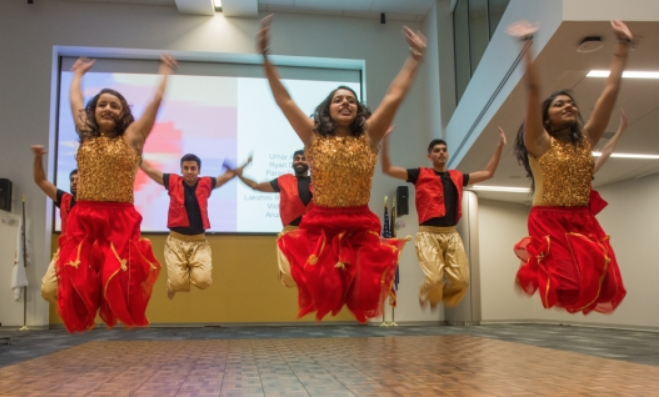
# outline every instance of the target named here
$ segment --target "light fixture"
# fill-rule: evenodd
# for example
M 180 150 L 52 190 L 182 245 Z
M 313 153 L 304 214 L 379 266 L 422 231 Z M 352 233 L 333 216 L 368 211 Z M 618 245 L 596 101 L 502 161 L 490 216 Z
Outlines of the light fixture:
M 470 187 L 470 190 L 497 192 L 525 193 L 529 193 L 531 188 L 515 187 L 491 186 L 475 185 Z
M 612 153 L 609 157 L 616 158 L 641 159 L 648 159 L 659 160 L 659 155 L 653 154 L 641 154 L 619 153 Z M 593 157 L 599 157 L 603 154 L 600 152 L 592 152 Z
M 659 72 L 643 71 L 624 71 L 622 77 L 625 78 L 648 79 L 659 79 Z M 605 70 L 591 70 L 587 75 L 587 77 L 591 77 L 604 78 L 608 77 L 611 71 Z
M 600 36 L 589 36 L 584 38 L 578 46 L 577 52 L 584 53 L 588 53 L 596 51 L 602 48 L 603 44 L 602 40 Z
M 217 11 L 221 11 L 222 5 L 222 0 L 214 0 L 214 6 Z

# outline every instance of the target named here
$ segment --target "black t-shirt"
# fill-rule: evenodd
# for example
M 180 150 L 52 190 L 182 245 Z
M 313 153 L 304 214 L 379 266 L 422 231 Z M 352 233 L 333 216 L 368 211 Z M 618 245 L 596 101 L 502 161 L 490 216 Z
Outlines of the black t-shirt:
M 176 227 L 170 228 L 171 231 L 185 235 L 192 235 L 203 234 L 205 231 L 203 224 L 201 212 L 195 193 L 198 185 L 198 181 L 194 186 L 190 186 L 182 180 L 181 181 L 184 187 L 184 204 L 189 222 L 190 227 Z M 163 174 L 163 182 L 166 189 L 169 190 L 169 180 L 170 174 Z M 211 185 L 214 190 L 216 184 L 216 178 L 211 176 Z
M 306 207 L 312 199 L 312 194 L 310 190 L 310 176 L 296 176 L 298 184 L 298 193 L 301 200 Z M 270 183 L 274 191 L 278 193 L 280 192 L 280 190 L 277 179 L 273 179 Z M 298 217 L 288 225 L 294 226 L 298 226 L 301 221 L 302 217 Z
M 57 199 L 55 203 L 55 205 L 59 208 L 60 208 L 60 204 L 64 195 L 69 193 L 63 191 L 59 189 L 57 189 L 56 197 Z M 71 206 L 70 206 L 69 210 L 73 208 L 75 206 L 76 202 L 76 201 L 74 197 L 71 202 Z
M 451 180 L 448 172 L 439 172 L 435 171 L 435 173 L 441 180 L 443 186 L 444 194 L 445 216 L 443 217 L 432 218 L 422 223 L 421 225 L 425 226 L 448 227 L 456 225 L 457 212 L 459 203 L 458 202 L 458 193 L 456 188 Z M 414 169 L 407 169 L 408 175 L 408 182 L 415 185 L 420 175 L 420 171 L 419 167 Z M 463 174 L 463 186 L 467 186 L 469 181 L 469 174 Z

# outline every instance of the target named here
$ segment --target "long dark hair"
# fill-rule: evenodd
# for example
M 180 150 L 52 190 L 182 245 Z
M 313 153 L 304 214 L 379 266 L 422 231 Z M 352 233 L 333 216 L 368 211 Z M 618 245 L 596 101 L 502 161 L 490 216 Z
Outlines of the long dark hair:
M 556 129 L 550 124 L 549 117 L 549 109 L 551 105 L 558 96 L 568 96 L 572 101 L 574 105 L 578 110 L 577 117 L 577 122 L 569 126 L 569 134 L 570 140 L 576 147 L 583 139 L 583 128 L 584 122 L 579 107 L 574 99 L 572 91 L 567 89 L 563 89 L 553 93 L 546 99 L 542 102 L 542 108 L 543 126 L 550 136 L 555 136 L 556 132 L 563 129 Z M 535 191 L 535 183 L 531 169 L 528 156 L 529 154 L 524 142 L 524 134 L 525 126 L 523 123 L 517 133 L 514 145 L 514 152 L 519 164 L 524 166 L 528 177 L 531 181 L 531 190 Z
M 123 135 L 128 127 L 134 120 L 130 106 L 123 95 L 116 91 L 111 89 L 106 88 L 102 90 L 88 102 L 84 110 L 85 124 L 83 128 L 79 132 L 81 142 L 87 139 L 100 136 L 100 129 L 95 116 L 95 112 L 100 96 L 104 94 L 109 94 L 118 98 L 122 106 L 122 112 L 114 119 L 115 123 L 114 136 L 119 136 Z
M 314 131 L 322 136 L 333 136 L 338 125 L 331 119 L 330 112 L 330 105 L 335 94 L 339 90 L 349 90 L 354 96 L 356 100 L 358 97 L 354 90 L 346 86 L 339 86 L 328 95 L 325 100 L 318 105 L 313 114 L 314 122 Z M 358 137 L 364 133 L 366 121 L 371 115 L 370 109 L 364 104 L 357 100 L 357 116 L 350 126 L 350 132 L 352 136 Z

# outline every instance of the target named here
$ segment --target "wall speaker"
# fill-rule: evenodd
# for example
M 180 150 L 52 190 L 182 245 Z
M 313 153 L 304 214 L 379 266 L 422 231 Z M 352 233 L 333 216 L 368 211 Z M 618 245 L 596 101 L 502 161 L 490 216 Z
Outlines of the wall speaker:
M 12 198 L 12 182 L 8 179 L 0 178 L 0 210 L 5 210 L 3 211 L 11 212 Z
M 409 213 L 409 190 L 408 186 L 398 186 L 396 190 L 396 201 L 397 199 L 396 206 L 397 216 L 408 215 Z

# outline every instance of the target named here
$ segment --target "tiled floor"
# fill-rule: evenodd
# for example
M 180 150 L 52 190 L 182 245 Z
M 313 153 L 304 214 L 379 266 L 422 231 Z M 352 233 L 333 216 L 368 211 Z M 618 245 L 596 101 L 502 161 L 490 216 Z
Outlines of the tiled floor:
M 429 327 L 386 329 L 371 327 L 315 327 L 252 329 L 164 329 L 97 331 L 72 337 L 57 331 L 24 334 L 14 339 L 15 343 L 0 350 L 0 358 L 13 357 L 15 363 L 0 368 L 0 396 L 130 396 L 134 397 L 157 396 L 262 396 L 597 396 L 659 396 L 659 366 L 631 363 L 629 357 L 644 357 L 640 362 L 658 360 L 659 337 L 651 333 L 554 326 L 486 326 L 482 327 Z M 50 354 L 43 348 L 49 344 L 59 346 Z M 30 359 L 23 352 L 41 352 Z

